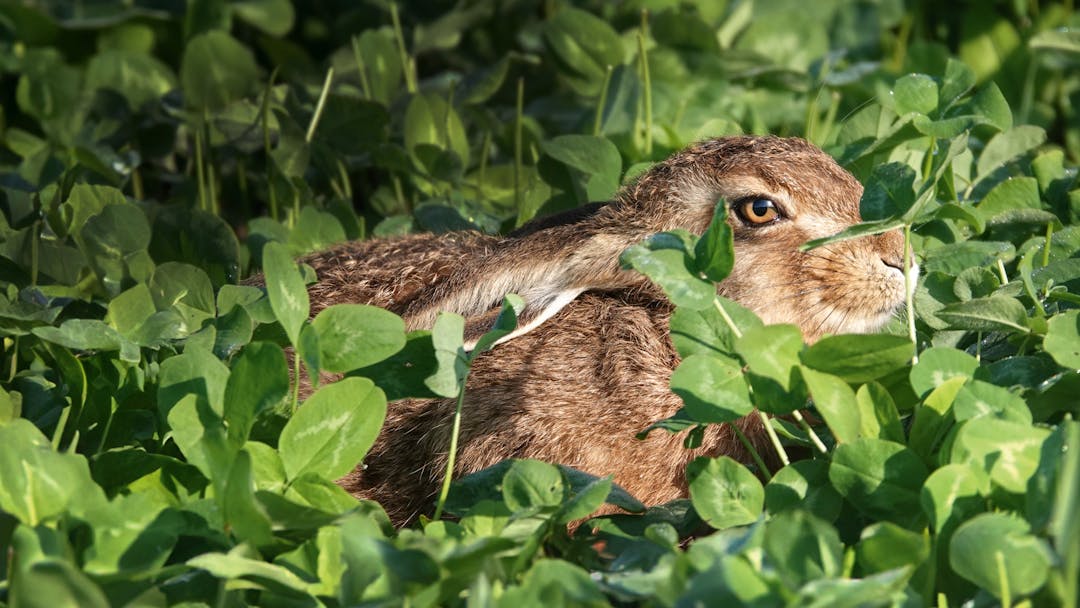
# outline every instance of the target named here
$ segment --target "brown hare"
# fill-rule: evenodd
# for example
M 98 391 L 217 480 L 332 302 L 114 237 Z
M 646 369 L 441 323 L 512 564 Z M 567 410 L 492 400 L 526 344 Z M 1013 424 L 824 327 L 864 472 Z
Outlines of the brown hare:
M 320 279 L 309 288 L 314 314 L 330 304 L 350 302 L 380 305 L 402 316 L 410 329 L 430 327 L 441 310 L 465 315 L 467 340 L 488 329 L 506 292 L 521 294 L 526 303 L 516 333 L 477 359 L 468 380 L 455 477 L 467 474 L 515 456 L 565 464 L 596 475 L 614 475 L 614 481 L 648 505 L 686 496 L 685 465 L 696 456 L 725 454 L 741 460 L 747 456 L 729 427 L 711 424 L 699 449 L 685 450 L 681 436 L 656 431 L 637 441 L 634 434 L 677 411 L 683 403 L 669 388 L 669 377 L 679 360 L 667 332 L 672 306 L 644 276 L 619 266 L 621 251 L 657 232 L 679 228 L 700 234 L 709 225 L 718 198 L 728 200 L 736 251 L 735 269 L 717 290 L 753 310 L 766 322 L 799 324 L 809 342 L 830 333 L 873 331 L 884 324 L 904 300 L 903 238 L 896 232 L 836 243 L 807 252 L 798 249 L 806 240 L 831 235 L 859 221 L 860 184 L 821 150 L 800 139 L 743 136 L 714 139 L 695 144 L 650 169 L 612 201 L 533 223 L 504 238 L 464 232 L 349 243 L 305 258 Z M 357 496 L 380 501 L 396 524 L 404 523 L 431 509 L 445 467 L 454 402 L 446 399 L 412 399 L 391 403 L 382 433 L 362 465 L 338 483 Z M 737 423 L 765 454 L 762 428 L 757 416 Z

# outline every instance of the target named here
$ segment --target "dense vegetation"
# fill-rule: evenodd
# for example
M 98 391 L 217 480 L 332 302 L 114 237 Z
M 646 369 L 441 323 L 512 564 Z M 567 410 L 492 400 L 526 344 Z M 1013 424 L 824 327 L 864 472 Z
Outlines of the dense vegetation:
M 1080 572 L 1080 20 L 1070 2 L 931 3 L 924 1 L 125 1 L 0 3 L 0 606 L 243 605 L 1078 605 Z M 461 392 L 472 354 L 461 349 L 461 321 L 446 315 L 432 331 L 406 334 L 399 318 L 378 308 L 334 306 L 309 323 L 300 254 L 351 238 L 470 228 L 507 231 L 536 216 L 611 197 L 621 183 L 694 139 L 737 132 L 801 135 L 827 149 L 867 185 L 861 209 L 866 222 L 844 236 L 902 228 L 908 233 L 923 269 L 909 313 L 878 336 L 832 336 L 807 347 L 793 326 L 765 326 L 732 302 L 713 300 L 732 253 L 719 224 L 699 240 L 686 234 L 653 239 L 625 255 L 625 263 L 647 270 L 679 307 L 672 322 L 684 366 L 672 377 L 687 407 L 650 432 L 683 432 L 691 446 L 703 428 L 759 411 L 787 415 L 812 396 L 814 416 L 773 418 L 776 450 L 794 461 L 775 473 L 725 458 L 699 459 L 688 470 L 692 497 L 645 513 L 603 516 L 569 534 L 564 524 L 592 513 L 605 500 L 637 512 L 638 502 L 610 482 L 533 460 L 505 463 L 459 482 L 441 508 L 457 517 L 395 531 L 375 503 L 358 502 L 332 483 L 364 457 L 392 399 Z M 298 404 L 282 345 L 294 345 L 309 370 L 364 370 Z M 268 289 L 239 286 L 237 280 L 263 268 Z M 496 333 L 514 322 L 511 297 Z

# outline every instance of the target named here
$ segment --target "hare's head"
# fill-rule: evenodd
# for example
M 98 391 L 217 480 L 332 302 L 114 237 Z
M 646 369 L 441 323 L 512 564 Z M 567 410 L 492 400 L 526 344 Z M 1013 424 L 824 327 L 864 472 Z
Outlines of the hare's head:
M 619 255 L 627 247 L 655 233 L 680 228 L 700 234 L 709 225 L 718 199 L 727 200 L 736 249 L 734 272 L 721 283 L 718 291 L 753 310 L 768 323 L 795 322 L 811 342 L 826 333 L 863 332 L 879 329 L 905 300 L 902 234 L 894 232 L 834 243 L 804 252 L 799 247 L 809 240 L 830 236 L 860 221 L 859 204 L 863 188 L 854 177 L 818 148 L 801 139 L 743 136 L 714 139 L 695 144 L 648 170 L 610 204 L 564 216 L 563 220 L 546 220 L 511 236 L 502 252 L 470 272 L 470 286 L 441 301 L 442 306 L 472 316 L 490 311 L 506 292 L 518 292 L 528 303 L 517 335 L 533 329 L 585 290 L 632 288 L 646 281 L 640 274 L 618 268 Z
M 720 293 L 750 307 L 768 323 L 796 323 L 810 341 L 826 333 L 863 332 L 879 329 L 904 301 L 903 236 L 898 231 L 830 244 L 805 252 L 799 247 L 809 240 L 830 236 L 860 221 L 859 203 L 863 188 L 854 177 L 818 148 L 801 139 L 745 136 L 708 140 L 692 146 L 650 169 L 614 203 L 597 214 L 605 217 L 606 230 L 633 225 L 648 233 L 680 227 L 699 234 L 708 226 L 717 201 L 723 198 L 729 205 L 728 219 L 735 241 L 735 266 L 730 276 L 720 284 Z

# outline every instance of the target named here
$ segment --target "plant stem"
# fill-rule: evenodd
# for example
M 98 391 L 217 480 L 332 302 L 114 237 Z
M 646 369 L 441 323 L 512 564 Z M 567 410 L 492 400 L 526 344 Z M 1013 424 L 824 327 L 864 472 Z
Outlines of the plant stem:
M 329 67 L 327 71 L 323 86 L 310 124 L 309 125 L 305 138 L 306 143 L 310 144 L 312 142 L 316 128 L 321 118 L 332 82 L 334 73 L 333 67 Z
M 73 404 L 69 404 L 69 406 L 62 408 L 61 414 L 58 421 L 51 440 L 52 447 L 54 451 L 59 451 L 60 443 L 68 421 Z
M 268 168 L 272 163 L 270 140 L 270 132 L 268 120 L 269 112 L 269 102 L 274 80 L 277 74 L 277 67 L 271 74 L 264 92 L 260 110 L 260 119 L 262 124 L 263 134 L 263 144 L 267 167 L 268 192 L 270 207 L 270 215 L 275 221 L 279 221 L 279 214 L 278 203 L 275 189 L 272 182 L 271 172 Z
M 758 468 L 767 479 L 771 479 L 771 474 L 763 459 L 759 453 L 735 422 L 728 424 L 740 442 L 750 455 Z
M 909 339 L 911 340 L 913 349 L 912 360 L 913 365 L 918 363 L 918 347 L 915 321 L 914 298 L 915 277 L 912 276 L 911 259 L 912 255 L 911 240 L 911 224 L 905 224 L 904 229 L 904 261 L 905 305 L 907 316 Z
M 132 171 L 131 178 L 132 188 L 132 192 L 135 199 L 140 201 L 145 200 L 145 196 L 143 182 L 141 177 L 141 173 L 137 166 Z
M 1008 276 L 1002 260 L 1000 258 L 996 260 L 997 268 L 999 273 L 999 277 L 1003 285 L 1009 282 Z
M 365 63 L 363 59 L 359 43 L 359 36 L 353 36 L 351 40 L 351 44 L 358 70 L 361 88 L 364 98 L 370 100 L 372 96 Z
M 645 45 L 645 37 L 648 32 L 648 12 L 642 9 L 641 18 L 642 24 L 638 36 L 639 58 L 642 73 L 645 122 L 645 129 L 644 152 L 647 157 L 652 155 L 652 130 L 653 126 L 652 111 L 651 81 L 649 71 L 647 51 Z
M 528 218 L 524 218 L 523 209 L 522 174 L 522 140 L 523 118 L 523 101 L 524 89 L 523 78 L 519 78 L 517 84 L 517 91 L 514 130 L 514 157 L 513 176 L 514 198 L 515 208 L 517 212 L 517 226 L 522 225 Z
M 1000 595 L 1001 605 L 1005 608 L 1012 606 L 1011 595 L 1007 572 L 1004 561 L 1004 554 L 999 550 L 994 553 L 1000 584 Z
M 1044 267 L 1048 265 L 1050 261 L 1050 253 L 1052 238 L 1054 232 L 1053 223 L 1048 222 L 1046 230 L 1046 235 L 1042 255 L 1042 266 Z
M 828 452 L 827 448 L 799 410 L 794 410 L 793 416 L 807 434 L 816 447 L 822 454 L 826 454 Z
M 41 219 L 33 221 L 31 236 L 31 259 L 30 278 L 31 286 L 37 286 L 38 279 L 39 267 L 41 228 Z
M 610 64 L 606 66 L 606 70 L 599 98 L 594 120 L 593 131 L 593 136 L 599 136 L 601 133 L 602 121 L 609 91 L 610 84 L 613 72 L 613 68 Z
M 397 44 L 403 72 L 405 78 L 407 91 L 411 94 L 415 94 L 418 88 L 416 80 L 416 76 L 412 69 L 414 65 L 406 49 L 398 11 L 396 3 L 391 3 L 390 7 L 394 33 Z
M 731 318 L 718 299 L 714 298 L 713 302 L 714 306 L 736 338 L 741 338 L 743 334 L 737 326 L 732 318 Z
M 291 412 L 294 415 L 298 407 L 299 395 L 300 374 L 301 374 L 300 358 L 297 346 L 294 345 L 294 349 L 293 353 L 294 357 L 293 365 L 294 369 L 294 379 Z
M 771 442 L 783 465 L 786 466 L 790 464 L 790 460 L 774 429 L 773 428 L 767 415 L 763 412 L 759 410 L 757 412 L 765 428 L 767 434 Z
M 199 206 L 200 210 L 209 211 L 209 207 L 206 190 L 204 163 L 203 160 L 203 130 L 200 124 L 195 130 L 195 159 Z
M 10 365 L 8 381 L 9 383 L 13 381 L 16 374 L 17 374 L 18 354 L 19 336 L 15 335 L 12 341 L 11 356 L 11 365 Z
M 449 491 L 452 479 L 456 458 L 465 391 L 465 385 L 463 381 L 458 397 L 452 425 L 450 442 L 447 466 L 433 518 L 435 520 L 440 520 Z

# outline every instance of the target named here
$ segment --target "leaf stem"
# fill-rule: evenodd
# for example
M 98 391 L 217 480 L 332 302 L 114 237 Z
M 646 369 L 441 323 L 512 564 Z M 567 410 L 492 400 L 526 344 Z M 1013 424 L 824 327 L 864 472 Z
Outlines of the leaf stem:
M 372 98 L 370 85 L 365 63 L 363 59 L 359 43 L 359 36 L 353 36 L 351 40 L 351 44 L 358 70 L 362 94 L 364 98 L 369 100 Z
M 606 67 L 605 76 L 603 82 L 594 119 L 593 130 L 593 135 L 598 137 L 601 133 L 602 121 L 609 91 L 610 84 L 613 72 L 613 67 L 609 63 Z
M 796 409 L 793 413 L 793 416 L 807 434 L 815 446 L 822 454 L 826 454 L 828 452 L 827 448 L 819 437 L 799 410 Z
M 391 3 L 390 7 L 394 33 L 398 48 L 402 68 L 406 83 L 407 91 L 411 94 L 415 94 L 418 89 L 416 80 L 416 76 L 413 70 L 414 65 L 406 49 L 397 6 L 397 3 Z
M 997 267 L 999 273 L 999 277 L 1003 285 L 1009 282 L 1009 279 L 1003 262 L 999 257 L 996 261 Z
M 299 387 L 301 379 L 300 357 L 298 347 L 294 345 L 293 353 L 294 380 L 291 409 L 291 413 L 294 414 L 298 408 L 299 396 Z
M 736 338 L 741 338 L 743 334 L 742 333 L 721 303 L 718 298 L 714 298 L 713 303 L 715 307 Z
M 904 262 L 905 301 L 909 338 L 913 346 L 912 365 L 918 363 L 918 347 L 916 327 L 915 322 L 914 299 L 915 277 L 912 276 L 912 269 L 911 224 L 904 224 Z
M 1047 224 L 1046 233 L 1041 262 L 1043 267 L 1047 266 L 1050 261 L 1050 253 L 1052 238 L 1054 231 L 1053 222 L 1048 222 Z
M 272 162 L 270 139 L 270 130 L 268 121 L 269 111 L 269 102 L 274 80 L 277 74 L 277 69 L 276 67 L 270 76 L 265 89 L 260 109 L 260 120 L 262 124 L 264 154 L 266 159 L 267 169 L 268 192 L 271 218 L 278 222 L 279 218 L 279 212 L 276 191 L 273 185 L 271 171 L 268 169 Z
M 768 468 L 760 454 L 738 426 L 736 423 L 730 423 L 729 425 L 742 445 L 747 451 L 761 472 L 767 479 L 771 479 L 771 474 Z
M 450 487 L 453 473 L 455 465 L 465 392 L 465 383 L 462 382 L 457 401 L 453 420 L 447 464 L 442 485 L 433 518 L 435 521 L 441 518 Z
M 204 211 L 209 211 L 209 207 L 206 190 L 204 163 L 203 160 L 203 130 L 201 124 L 195 128 L 195 155 L 196 173 L 199 203 L 199 208 Z
M 332 65 L 327 71 L 323 86 L 310 124 L 309 125 L 305 138 L 306 143 L 310 144 L 312 142 L 316 129 L 321 118 L 332 82 L 334 73 Z
M 517 80 L 517 91 L 515 111 L 514 136 L 514 155 L 513 178 L 515 211 L 517 211 L 517 226 L 522 225 L 526 219 L 523 214 L 522 169 L 522 143 L 524 82 L 522 77 Z
M 642 73 L 644 109 L 645 115 L 644 153 L 648 158 L 652 153 L 652 131 L 653 127 L 651 83 L 648 61 L 648 56 L 645 44 L 645 37 L 648 32 L 648 14 L 646 10 L 641 11 L 641 29 L 638 35 L 639 59 Z
M 1011 594 L 1009 586 L 1008 576 L 1004 561 L 1004 554 L 999 550 L 994 553 L 1000 585 L 1000 599 L 1004 608 L 1012 607 Z
M 771 424 L 770 420 L 764 412 L 758 410 L 757 412 L 765 428 L 767 434 L 771 442 L 783 465 L 786 466 L 790 464 L 790 459 Z

